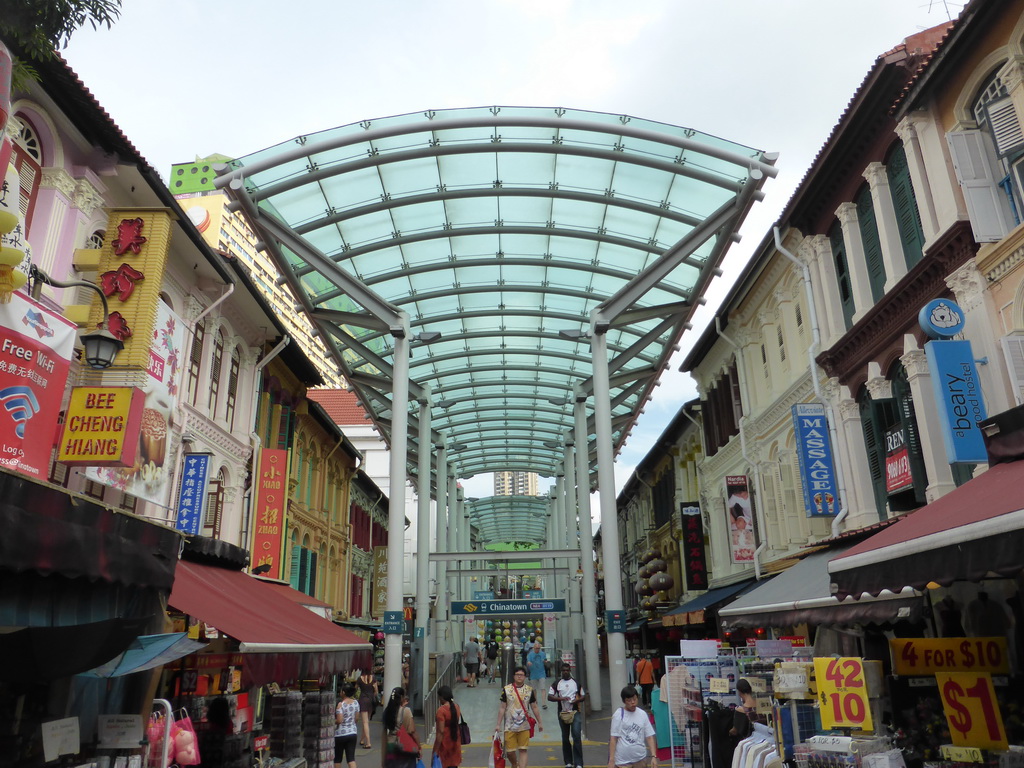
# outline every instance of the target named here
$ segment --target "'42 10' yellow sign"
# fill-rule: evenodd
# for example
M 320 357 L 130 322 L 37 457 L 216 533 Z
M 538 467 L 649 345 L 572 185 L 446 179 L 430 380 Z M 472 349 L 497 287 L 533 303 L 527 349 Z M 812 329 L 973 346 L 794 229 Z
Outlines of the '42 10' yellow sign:
M 814 658 L 814 665 L 822 725 L 824 729 L 845 728 L 871 731 L 873 727 L 864 673 L 863 659 L 853 657 L 842 657 L 840 658 Z

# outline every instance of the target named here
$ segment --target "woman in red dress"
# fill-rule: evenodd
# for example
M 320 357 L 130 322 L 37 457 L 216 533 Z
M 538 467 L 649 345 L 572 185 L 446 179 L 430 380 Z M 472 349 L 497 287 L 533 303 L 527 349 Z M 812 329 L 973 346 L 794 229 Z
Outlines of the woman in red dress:
M 439 757 L 442 768 L 455 768 L 461 765 L 462 759 L 462 748 L 459 724 L 461 720 L 461 709 L 454 701 L 452 691 L 449 686 L 441 686 L 438 690 L 438 696 L 441 703 L 436 713 L 436 734 L 433 749 L 433 754 Z

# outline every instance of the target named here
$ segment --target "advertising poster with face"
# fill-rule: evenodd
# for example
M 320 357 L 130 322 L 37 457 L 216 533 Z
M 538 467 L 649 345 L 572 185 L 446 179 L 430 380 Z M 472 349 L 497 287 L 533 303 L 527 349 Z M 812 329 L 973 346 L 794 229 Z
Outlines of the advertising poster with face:
M 138 457 L 133 467 L 117 468 L 102 468 L 90 467 L 85 475 L 93 481 L 116 488 L 144 500 L 165 506 L 169 503 L 169 480 L 172 471 L 170 449 L 170 420 L 177 401 L 185 335 L 185 322 L 162 302 L 157 304 L 157 318 L 150 349 L 150 356 L 141 429 Z
M 747 476 L 727 476 L 725 480 L 726 484 L 726 514 L 729 533 L 731 558 L 733 563 L 742 563 L 753 562 L 755 545 L 752 501 L 749 491 L 749 480 Z

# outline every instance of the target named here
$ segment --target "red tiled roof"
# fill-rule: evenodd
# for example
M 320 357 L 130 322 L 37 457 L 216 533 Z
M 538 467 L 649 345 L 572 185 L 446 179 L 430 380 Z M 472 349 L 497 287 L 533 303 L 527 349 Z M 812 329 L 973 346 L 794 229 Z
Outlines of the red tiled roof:
M 321 405 L 334 422 L 339 426 L 354 425 L 360 425 L 369 421 L 369 417 L 356 396 L 352 391 L 344 389 L 319 388 L 307 390 L 307 397 Z

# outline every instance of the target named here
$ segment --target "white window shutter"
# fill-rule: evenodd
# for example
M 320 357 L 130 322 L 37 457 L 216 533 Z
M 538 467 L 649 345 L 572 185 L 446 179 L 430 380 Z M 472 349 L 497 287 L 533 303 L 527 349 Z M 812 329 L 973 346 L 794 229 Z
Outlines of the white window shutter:
M 986 105 L 986 109 L 995 144 L 996 150 L 1000 157 L 1005 157 L 1024 148 L 1024 136 L 1013 100 L 1009 96 L 993 101 Z
M 1006 363 L 1006 367 L 1016 404 L 1020 405 L 1024 404 L 1024 335 L 1002 337 L 1001 341 Z
M 991 160 L 990 139 L 986 133 L 976 130 L 946 133 L 956 174 L 964 195 L 975 239 L 979 242 L 994 242 L 1000 240 L 1014 225 L 1009 203 L 1002 189 L 998 186 Z

